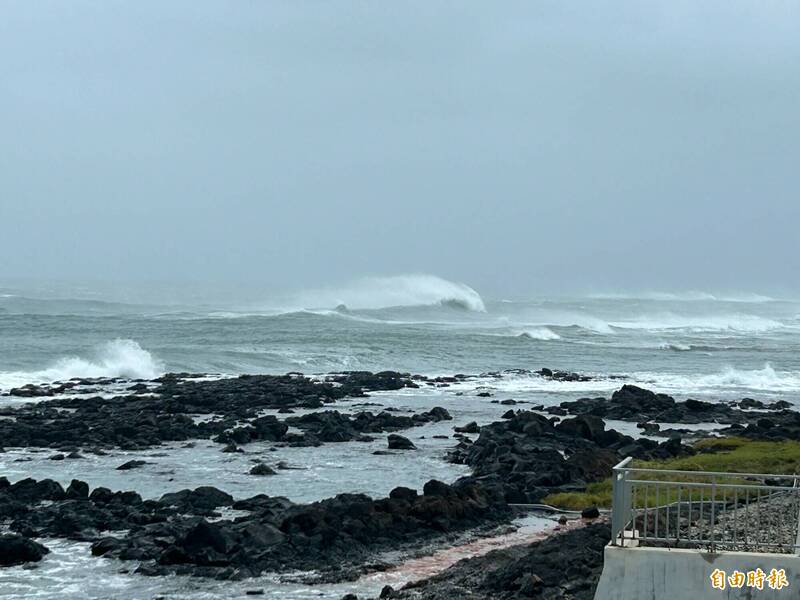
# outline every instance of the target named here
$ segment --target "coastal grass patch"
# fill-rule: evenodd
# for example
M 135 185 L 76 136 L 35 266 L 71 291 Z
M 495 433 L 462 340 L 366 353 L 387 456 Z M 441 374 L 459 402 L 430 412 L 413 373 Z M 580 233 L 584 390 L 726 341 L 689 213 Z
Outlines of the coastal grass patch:
M 581 492 L 567 492 L 551 494 L 545 497 L 542 501 L 543 504 L 547 504 L 555 507 L 570 510 L 581 510 L 586 507 L 595 506 L 602 508 L 610 508 L 612 501 L 612 480 L 609 478 L 602 481 L 592 483 L 588 485 L 585 491 Z
M 691 471 L 719 471 L 739 473 L 789 474 L 800 473 L 800 441 L 761 441 L 733 437 L 729 438 L 704 438 L 693 445 L 698 451 L 696 455 L 664 460 L 642 461 L 634 461 L 631 466 L 656 469 Z M 583 492 L 568 492 L 551 494 L 542 499 L 543 503 L 569 510 L 580 510 L 589 506 L 597 506 L 601 508 L 611 508 L 612 500 L 612 479 L 608 479 L 589 484 Z M 647 475 L 652 479 L 666 479 L 676 481 L 707 481 L 707 478 L 687 476 L 666 475 L 662 477 Z M 665 501 L 672 498 L 662 494 L 660 500 Z M 739 478 L 730 480 L 740 484 L 745 483 Z M 726 483 L 726 478 L 719 478 L 718 483 Z M 654 502 L 654 496 L 647 501 Z M 657 493 L 653 490 L 647 495 Z

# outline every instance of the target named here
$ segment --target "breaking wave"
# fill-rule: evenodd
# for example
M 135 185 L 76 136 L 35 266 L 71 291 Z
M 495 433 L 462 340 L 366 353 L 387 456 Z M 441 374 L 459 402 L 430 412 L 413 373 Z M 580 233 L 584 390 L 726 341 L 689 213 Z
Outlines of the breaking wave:
M 633 377 L 643 383 L 652 383 L 657 390 L 683 394 L 689 394 L 693 392 L 698 392 L 732 390 L 750 390 L 764 393 L 769 392 L 795 392 L 800 391 L 800 372 L 792 371 L 777 371 L 767 362 L 761 369 L 737 369 L 733 367 L 728 367 L 717 373 L 693 376 L 689 375 L 674 375 L 657 373 L 651 374 L 638 373 Z
M 349 309 L 378 309 L 405 306 L 441 306 L 485 313 L 486 308 L 480 295 L 473 289 L 465 284 L 449 281 L 433 275 L 402 275 L 400 276 L 365 278 L 340 288 L 322 289 L 299 294 L 297 300 L 303 308 L 322 308 L 345 307 Z
M 528 338 L 536 340 L 541 340 L 545 341 L 550 340 L 558 340 L 562 337 L 547 327 L 535 327 L 533 328 L 529 328 L 517 334 L 518 337 Z
M 671 343 L 666 343 L 666 342 L 659 345 L 658 348 L 662 350 L 668 350 L 678 352 L 692 351 L 693 347 L 691 344 Z
M 11 387 L 29 383 L 41 383 L 66 380 L 77 377 L 82 378 L 115 377 L 150 379 L 156 378 L 163 373 L 163 365 L 135 341 L 128 339 L 118 339 L 101 345 L 92 359 L 77 357 L 65 357 L 58 360 L 51 366 L 39 371 L 27 372 L 23 371 L 0 373 L 0 387 Z

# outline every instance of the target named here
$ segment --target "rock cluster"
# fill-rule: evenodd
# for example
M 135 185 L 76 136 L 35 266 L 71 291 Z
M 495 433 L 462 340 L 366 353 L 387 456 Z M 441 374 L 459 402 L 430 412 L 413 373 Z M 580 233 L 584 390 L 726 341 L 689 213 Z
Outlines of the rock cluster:
M 250 420 L 247 425 L 235 427 L 216 436 L 215 442 L 240 444 L 256 441 L 284 442 L 292 446 L 317 446 L 323 443 L 373 440 L 366 434 L 396 431 L 452 418 L 444 408 L 436 407 L 428 411 L 410 416 L 393 415 L 386 411 L 376 414 L 368 411 L 350 415 L 344 414 L 337 411 L 318 411 L 297 417 L 288 417 L 282 421 L 273 416 L 265 416 Z M 288 433 L 289 426 L 303 430 L 302 434 Z
M 21 407 L 0 409 L 0 427 L 0 439 L 6 447 L 43 447 L 72 449 L 80 447 L 117 447 L 129 450 L 141 449 L 167 442 L 223 436 L 223 442 L 225 433 L 238 427 L 242 421 L 250 422 L 240 434 L 256 439 L 274 439 L 285 426 L 273 417 L 259 417 L 258 410 L 295 407 L 317 408 L 346 397 L 364 397 L 369 391 L 398 389 L 418 386 L 408 376 L 393 372 L 372 373 L 364 372 L 350 372 L 328 377 L 322 381 L 291 374 L 282 376 L 258 375 L 216 380 L 195 380 L 176 375 L 168 375 L 154 381 L 158 385 L 145 393 L 109 398 L 93 397 L 59 398 Z M 197 422 L 191 416 L 200 414 L 214 414 L 216 419 Z
M 553 492 L 582 490 L 588 483 L 608 477 L 614 464 L 626 456 L 641 458 L 664 458 L 693 453 L 691 448 L 681 444 L 679 439 L 672 439 L 661 444 L 647 439 L 635 439 L 613 430 L 606 430 L 603 420 L 593 415 L 581 415 L 558 422 L 531 411 L 508 411 L 503 421 L 484 426 L 476 442 L 463 440 L 450 455 L 450 461 L 473 467 L 473 474 L 462 481 L 480 481 L 482 485 L 492 488 L 510 503 L 538 503 L 546 495 Z
M 47 551 L 27 537 L 58 537 L 92 542 L 92 554 L 142 562 L 138 572 L 149 574 L 181 573 L 222 578 L 250 577 L 263 571 L 338 570 L 344 566 L 357 567 L 380 551 L 421 545 L 422 541 L 508 519 L 511 511 L 502 501 L 477 485 L 453 487 L 433 479 L 424 486 L 422 493 L 403 487 L 394 489 L 387 498 L 375 500 L 361 494 L 342 494 L 313 504 L 295 504 L 284 498 L 261 495 L 237 502 L 226 492 L 208 486 L 163 495 L 160 500 L 144 500 L 135 492 L 116 492 L 100 487 L 90 491 L 88 484 L 74 479 L 66 491 L 57 481 L 25 479 L 13 484 L 0 477 L 0 513 L 15 535 L 0 542 L 0 549 L 7 549 L 8 564 L 17 564 L 18 557 L 34 561 L 37 547 L 40 555 Z M 222 505 L 251 513 L 232 520 L 208 521 Z M 110 531 L 128 530 L 124 536 L 109 536 Z
M 768 404 L 748 398 L 735 403 L 709 402 L 691 399 L 677 401 L 669 395 L 656 393 L 633 385 L 625 385 L 609 398 L 584 398 L 574 401 L 564 402 L 548 411 L 555 414 L 590 415 L 610 419 L 636 422 L 648 434 L 665 436 L 687 434 L 688 430 L 660 429 L 658 422 L 689 424 L 716 423 L 730 426 L 717 432 L 725 434 L 749 437 L 756 439 L 800 439 L 800 413 L 789 408 L 793 406 L 784 400 Z

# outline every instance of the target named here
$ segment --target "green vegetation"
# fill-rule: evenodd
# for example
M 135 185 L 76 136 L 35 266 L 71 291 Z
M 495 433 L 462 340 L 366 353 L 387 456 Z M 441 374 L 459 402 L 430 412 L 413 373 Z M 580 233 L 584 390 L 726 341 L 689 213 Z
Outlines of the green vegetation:
M 649 468 L 691 471 L 715 471 L 784 474 L 800 473 L 800 441 L 755 441 L 742 438 L 706 438 L 693 445 L 698 451 L 697 455 L 658 461 L 634 461 L 632 466 Z M 543 503 L 566 509 L 577 510 L 594 505 L 603 508 L 610 508 L 612 503 L 612 483 L 610 478 L 590 485 L 582 492 L 557 493 L 549 495 L 543 499 Z M 673 475 L 663 479 L 686 481 L 708 481 L 707 478 L 687 476 L 677 478 Z M 652 504 L 655 499 L 656 489 L 650 489 L 647 494 L 647 504 Z M 639 497 L 635 499 L 638 506 L 645 502 L 644 494 L 640 492 Z M 668 498 L 662 489 L 660 500 L 665 502 Z M 746 482 L 738 478 L 732 481 L 741 484 Z M 718 479 L 718 483 L 724 483 L 726 479 Z
M 610 508 L 612 503 L 612 483 L 611 478 L 602 481 L 589 484 L 584 492 L 571 492 L 550 494 L 543 499 L 542 503 L 561 508 L 571 510 L 581 510 L 586 507 L 595 506 L 602 508 Z

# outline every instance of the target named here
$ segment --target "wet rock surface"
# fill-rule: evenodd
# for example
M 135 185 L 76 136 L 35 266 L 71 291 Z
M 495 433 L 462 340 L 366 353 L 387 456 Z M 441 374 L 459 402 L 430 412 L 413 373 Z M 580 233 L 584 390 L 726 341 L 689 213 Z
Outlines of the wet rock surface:
M 0 567 L 13 566 L 21 564 L 40 561 L 50 551 L 45 546 L 23 536 L 15 534 L 0 535 Z
M 772 426 L 786 429 L 775 434 L 800 440 L 800 413 L 789 410 L 790 404 L 784 401 L 768 404 L 747 398 L 737 402 L 709 402 L 691 399 L 677 401 L 669 395 L 656 393 L 633 385 L 625 385 L 609 398 L 583 398 L 575 401 L 561 402 L 559 414 L 590 415 L 608 419 L 638 422 L 644 430 L 647 424 L 655 422 L 688 424 L 715 423 L 726 425 L 758 426 L 758 422 L 766 417 L 772 422 Z M 768 429 L 770 424 L 764 424 L 760 429 Z M 657 434 L 658 430 L 652 429 L 653 434 Z
M 460 481 L 465 482 L 480 481 L 481 485 L 492 489 L 508 502 L 517 504 L 536 503 L 550 493 L 582 490 L 589 483 L 608 477 L 614 464 L 626 456 L 645 459 L 673 457 L 693 453 L 691 448 L 674 439 L 661 443 L 646 439 L 635 439 L 613 430 L 606 430 L 603 420 L 594 415 L 581 415 L 558 422 L 531 411 L 520 411 L 504 416 L 505 420 L 484 426 L 475 442 L 462 441 L 449 456 L 450 461 L 471 466 L 474 473 Z
M 168 375 L 153 381 L 147 392 L 109 398 L 99 397 L 69 397 L 43 401 L 25 406 L 0 408 L 0 436 L 5 447 L 116 447 L 129 450 L 142 449 L 170 441 L 215 438 L 222 443 L 280 439 L 287 427 L 273 417 L 260 417 L 259 410 L 294 407 L 315 409 L 348 397 L 365 397 L 369 391 L 395 390 L 418 385 L 408 376 L 394 372 L 350 372 L 328 376 L 321 381 L 296 375 L 257 375 L 215 380 L 187 379 L 185 375 Z M 213 420 L 196 422 L 191 415 L 217 415 Z M 41 389 L 53 391 L 51 385 Z M 51 395 L 40 389 L 40 395 Z
M 390 432 L 416 427 L 429 423 L 453 419 L 444 408 L 436 407 L 428 411 L 408 416 L 394 415 L 386 411 L 377 414 L 367 411 L 350 415 L 334 411 L 317 411 L 298 417 L 288 417 L 283 420 L 271 415 L 259 417 L 251 420 L 245 425 L 236 427 L 225 431 L 215 437 L 214 441 L 232 446 L 224 451 L 235 451 L 236 444 L 244 444 L 256 441 L 269 441 L 296 447 L 318 446 L 327 443 L 355 441 L 369 442 L 374 439 L 367 434 Z M 289 433 L 289 427 L 300 429 L 303 433 Z
M 277 572 L 301 570 L 336 571 L 365 564 L 379 551 L 417 545 L 423 540 L 509 518 L 509 509 L 477 486 L 456 489 L 441 482 L 426 486 L 422 494 L 398 493 L 377 501 L 360 494 L 343 494 L 312 504 L 296 505 L 283 498 L 258 497 L 232 504 L 234 508 L 250 508 L 252 515 L 210 523 L 202 517 L 176 516 L 168 520 L 134 527 L 124 538 L 102 538 L 91 548 L 95 555 L 143 561 L 138 571 L 149 575 L 175 573 L 235 579 L 257 575 L 263 571 Z
M 432 479 L 419 491 L 400 486 L 380 500 L 360 494 L 343 494 L 312 504 L 296 504 L 284 498 L 261 495 L 237 501 L 227 492 L 208 486 L 167 494 L 157 500 L 144 500 L 134 491 L 115 492 L 74 479 L 65 489 L 56 481 L 25 479 L 12 484 L 0 477 L 0 517 L 9 527 L 17 547 L 36 548 L 34 537 L 55 537 L 92 543 L 92 555 L 137 562 L 136 572 L 147 575 L 182 574 L 229 579 L 247 578 L 265 572 L 316 571 L 332 582 L 355 576 L 373 567 L 381 552 L 419 549 L 422 544 L 439 543 L 465 531 L 509 522 L 514 514 L 510 504 L 538 503 L 549 493 L 582 490 L 588 483 L 609 477 L 613 465 L 623 458 L 662 459 L 694 453 L 679 440 L 682 430 L 662 430 L 654 421 L 693 423 L 713 421 L 730 425 L 722 432 L 768 439 L 797 436 L 800 430 L 799 414 L 778 403 L 769 405 L 747 398 L 735 404 L 715 404 L 691 400 L 681 401 L 626 384 L 609 399 L 582 399 L 546 409 L 508 410 L 499 421 L 485 426 L 472 421 L 453 429 L 458 442 L 446 459 L 472 467 L 472 474 L 450 485 Z M 102 448 L 143 449 L 168 441 L 215 440 L 224 452 L 240 452 L 239 445 L 261 440 L 284 446 L 314 446 L 325 443 L 370 441 L 373 434 L 388 433 L 386 455 L 415 450 L 415 445 L 398 431 L 453 418 L 440 406 L 412 415 L 365 411 L 349 414 L 325 408 L 340 399 L 365 396 L 368 392 L 424 385 L 442 387 L 467 381 L 470 375 L 429 378 L 392 373 L 353 372 L 312 379 L 300 375 L 243 377 L 211 381 L 176 374 L 129 386 L 132 395 L 109 398 L 59 398 L 0 411 L 0 437 L 5 446 L 48 447 L 64 459 L 81 456 L 76 449 L 102 453 Z M 546 542 L 521 550 L 501 551 L 495 568 L 455 573 L 471 585 L 468 597 L 486 597 L 487 589 L 501 590 L 497 598 L 558 597 L 552 565 L 565 560 L 557 545 Z M 574 599 L 592 589 L 596 557 L 569 546 L 573 538 L 592 548 L 594 536 L 606 543 L 608 533 L 599 525 L 560 535 L 565 548 L 587 564 L 558 572 Z M 634 438 L 606 428 L 603 417 L 634 421 L 646 432 L 674 436 L 665 442 Z M 449 594 L 448 582 L 419 587 L 398 593 Z M 291 465 L 253 464 L 252 476 L 274 475 Z M 573 373 L 541 371 L 538 376 L 572 382 Z M 221 507 L 249 513 L 222 519 Z M 147 463 L 133 458 L 117 468 L 137 468 Z M 268 407 L 291 416 L 263 415 Z M 290 415 L 294 409 L 314 410 L 306 414 Z M 455 596 L 431 595 L 422 598 L 447 598 Z M 512 405 L 517 402 L 507 399 L 497 404 Z M 93 381 L 74 384 L 91 388 Z M 542 410 L 561 417 L 541 415 Z
M 66 490 L 56 481 L 27 479 L 11 484 L 3 477 L 0 481 L 0 514 L 17 537 L 6 541 L 10 557 L 23 556 L 21 548 L 37 548 L 23 540 L 33 537 L 53 537 L 92 542 L 92 555 L 142 561 L 137 571 L 144 574 L 179 573 L 228 579 L 254 576 L 263 571 L 329 570 L 340 573 L 343 567 L 353 568 L 355 573 L 378 552 L 416 547 L 427 540 L 510 519 L 511 511 L 501 500 L 477 485 L 453 487 L 432 479 L 421 492 L 399 487 L 386 498 L 375 500 L 362 494 L 342 494 L 313 504 L 295 504 L 284 498 L 261 495 L 235 502 L 226 492 L 206 486 L 164 495 L 160 500 L 144 500 L 135 492 L 116 492 L 100 487 L 90 491 L 87 483 L 74 480 Z M 220 506 L 251 512 L 247 516 L 209 522 L 209 517 L 219 517 Z
M 607 524 L 599 523 L 557 534 L 540 542 L 497 550 L 476 558 L 462 560 L 434 577 L 410 584 L 400 590 L 394 590 L 386 597 L 404 600 L 473 600 L 490 598 L 498 600 L 512 600 L 534 598 L 548 599 L 592 600 L 602 570 L 603 550 L 610 537 L 610 529 Z

